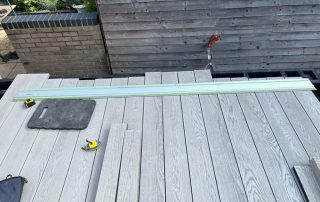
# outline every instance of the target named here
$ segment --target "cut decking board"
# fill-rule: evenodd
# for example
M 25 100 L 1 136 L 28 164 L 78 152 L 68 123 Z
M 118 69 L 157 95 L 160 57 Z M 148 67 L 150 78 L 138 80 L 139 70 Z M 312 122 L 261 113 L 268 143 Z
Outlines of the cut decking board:
M 255 146 L 254 142 L 252 138 L 244 116 L 237 98 L 235 94 L 219 94 L 218 96 L 225 119 L 230 138 L 234 149 L 240 172 L 247 195 L 249 201 L 263 200 L 268 199 L 268 201 L 276 201 L 269 183 L 258 153 Z
M 242 94 L 237 94 L 238 99 L 240 104 L 253 139 L 266 173 L 272 189 L 274 194 L 277 201 L 303 201 L 303 198 L 297 185 L 295 182 L 289 167 L 281 150 L 271 128 L 259 103 L 254 93 L 246 93 Z M 235 78 L 234 80 L 239 80 Z
M 47 201 L 51 200 L 54 201 L 58 201 L 61 195 L 62 190 L 68 173 L 69 168 L 75 149 L 82 149 L 80 148 L 76 148 L 77 143 L 79 135 L 79 130 L 70 130 L 72 131 L 64 130 L 60 130 L 55 144 L 42 177 L 37 190 L 33 199 L 33 201 Z M 93 82 L 89 80 L 80 80 L 76 85 L 80 87 L 88 86 L 92 86 Z M 55 187 L 55 190 L 50 188 Z
M 60 130 L 47 130 L 41 129 L 36 140 L 35 141 L 27 158 L 23 167 L 20 172 L 20 175 L 25 177 L 29 180 L 28 182 L 28 186 L 25 186 L 23 192 L 21 201 L 32 201 L 41 180 L 44 172 L 47 167 L 47 164 L 52 153 L 52 151 L 56 143 L 57 138 Z M 77 85 L 78 79 L 62 79 L 60 86 L 63 87 L 72 87 Z
M 305 193 L 308 200 L 308 201 L 313 202 L 319 201 L 320 199 L 320 187 L 318 182 L 309 166 L 295 166 L 294 169 L 297 175 L 301 185 Z
M 119 177 L 118 188 L 117 198 L 117 202 L 138 202 L 139 196 L 139 190 L 140 170 L 141 146 L 142 134 L 140 130 L 127 130 L 124 136 L 123 149 L 121 161 L 121 165 Z
M 209 148 L 208 140 L 207 135 L 205 128 L 201 109 L 198 95 L 190 95 L 188 96 L 181 96 L 181 101 L 184 125 L 188 158 L 190 173 L 190 177 L 193 197 L 193 201 L 220 201 L 213 165 Z M 192 71 L 184 72 L 178 72 L 179 83 L 191 83 L 195 82 L 194 72 Z
M 199 95 L 203 116 L 208 138 L 212 160 L 213 162 L 217 183 L 218 188 L 221 201 L 247 201 L 247 200 L 242 181 L 239 171 L 236 159 L 235 158 L 233 149 L 230 141 L 229 136 L 219 102 L 217 95 Z M 202 71 L 195 71 L 196 82 L 207 82 L 212 81 L 210 70 Z M 228 190 L 234 190 L 231 192 Z
M 125 133 L 126 128 L 127 130 L 127 124 L 112 124 L 111 126 L 109 135 L 102 166 L 101 171 L 97 192 L 96 196 L 95 201 L 100 202 L 115 202 L 116 198 L 119 174 L 120 170 L 120 166 L 124 139 Z
M 0 146 L 0 162 L 2 162 L 6 155 L 8 150 L 15 139 L 21 127 L 23 127 L 23 124 L 27 116 L 31 109 L 26 109 L 23 103 L 24 102 L 19 102 L 14 105 L 14 106 L 10 113 L 7 117 L 2 126 L 0 129 L 0 139 L 1 137 Z M 48 78 L 50 76 L 47 74 L 43 74 L 41 75 L 32 75 L 28 76 L 29 82 L 26 87 L 41 87 Z
M 36 99 L 57 98 L 65 99 L 70 98 L 97 98 L 116 97 L 159 96 L 182 95 L 212 94 L 238 93 L 255 92 L 285 91 L 296 90 L 315 90 L 315 88 L 309 79 L 297 78 L 299 79 L 289 79 L 246 81 L 240 81 L 216 83 L 211 82 L 203 83 L 168 84 L 154 85 L 136 85 L 125 87 L 114 86 L 106 87 L 76 88 L 56 89 L 53 88 L 41 89 L 30 89 L 20 90 L 14 98 L 16 100 L 20 100 L 31 97 Z
M 101 145 L 99 149 L 97 150 L 93 166 L 86 200 L 89 201 L 95 201 L 95 197 L 97 190 L 102 164 L 104 157 L 105 153 L 105 149 L 108 141 L 108 136 L 111 124 L 114 123 L 122 123 L 124 114 L 125 102 L 125 98 L 108 98 L 107 105 L 105 109 L 105 114 L 103 118 L 102 127 L 100 133 L 100 137 Z M 128 78 L 114 78 L 110 81 L 112 86 L 127 85 L 128 82 Z
M 163 96 L 163 116 L 164 138 L 165 169 L 166 197 L 166 201 L 181 201 L 185 202 L 192 201 L 192 195 L 190 181 L 188 164 L 188 160 L 186 148 L 184 131 L 180 97 L 178 96 Z M 162 73 L 162 84 L 174 83 L 178 83 L 178 79 L 176 71 L 171 73 Z
M 308 116 L 298 100 L 297 99 L 293 92 L 274 92 L 288 118 L 296 132 L 305 149 L 310 157 L 320 157 L 320 147 L 319 149 L 320 141 L 320 137 L 319 133 Z
M 36 109 L 38 105 L 32 107 L 26 117 L 14 140 L 2 162 L 0 162 L 0 179 L 4 179 L 8 174 L 12 174 L 14 176 L 19 175 L 21 169 L 33 145 L 33 144 L 39 133 L 38 129 L 34 130 L 27 128 L 27 124 L 30 118 Z M 61 79 L 47 79 L 43 85 L 43 87 L 57 87 L 60 85 Z M 23 103 L 17 103 L 17 105 L 22 104 Z
M 315 176 L 317 179 L 319 185 L 320 183 L 320 158 L 312 158 L 310 161 L 310 165 Z
M 99 136 L 102 125 L 103 117 L 105 113 L 106 103 L 107 105 L 107 99 L 100 99 L 96 101 L 96 106 L 88 126 L 85 130 L 80 131 L 79 138 L 77 142 L 76 148 L 72 159 L 68 173 L 60 199 L 60 201 L 85 201 L 90 179 L 91 172 L 93 165 L 96 152 L 84 152 L 83 150 L 79 149 L 86 144 L 86 140 L 99 139 Z M 112 80 L 108 79 L 97 79 L 93 82 L 95 86 L 109 86 Z
M 140 195 L 140 202 L 147 202 L 151 201 L 158 202 L 165 202 L 165 190 L 164 167 L 164 158 L 163 135 L 163 124 L 162 120 L 163 116 L 162 109 L 162 97 L 145 97 L 144 100 L 143 130 L 142 153 L 141 160 Z M 145 78 L 145 84 L 161 84 L 161 72 L 146 73 Z

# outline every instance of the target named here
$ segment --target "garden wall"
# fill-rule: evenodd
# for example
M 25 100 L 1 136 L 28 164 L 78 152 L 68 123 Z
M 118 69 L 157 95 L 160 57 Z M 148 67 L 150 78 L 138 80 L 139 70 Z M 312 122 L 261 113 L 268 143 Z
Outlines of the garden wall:
M 140 73 L 146 71 L 164 71 L 178 69 L 203 69 L 207 62 L 207 54 L 205 45 L 212 34 L 221 34 L 222 40 L 215 45 L 213 49 L 214 61 L 218 71 L 232 71 L 252 69 L 289 69 L 320 68 L 320 0 L 314 0 L 231 0 L 222 1 L 214 0 L 161 0 L 141 0 L 137 1 L 125 0 L 98 0 L 98 7 L 112 67 L 114 73 Z
M 96 13 L 74 13 L 72 14 L 51 14 L 33 15 L 11 16 L 7 17 L 2 23 L 5 30 L 20 58 L 25 68 L 28 73 L 41 73 L 46 72 L 55 77 L 97 77 L 109 74 L 109 66 L 102 36 L 98 22 Z

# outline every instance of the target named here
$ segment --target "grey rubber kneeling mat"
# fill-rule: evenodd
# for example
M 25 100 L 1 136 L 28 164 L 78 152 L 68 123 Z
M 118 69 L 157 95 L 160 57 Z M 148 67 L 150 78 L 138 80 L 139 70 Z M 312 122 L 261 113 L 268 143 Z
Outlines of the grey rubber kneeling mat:
M 97 103 L 93 100 L 69 99 L 47 99 L 42 101 L 30 119 L 27 126 L 33 129 L 62 129 L 73 130 L 71 129 L 78 130 L 85 129 L 89 123 L 96 104 Z

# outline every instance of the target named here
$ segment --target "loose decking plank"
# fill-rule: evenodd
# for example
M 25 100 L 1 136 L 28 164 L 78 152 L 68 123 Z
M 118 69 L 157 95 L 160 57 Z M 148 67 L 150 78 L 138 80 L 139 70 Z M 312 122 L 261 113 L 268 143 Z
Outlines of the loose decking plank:
M 168 201 L 181 201 L 185 202 L 192 201 L 192 197 L 190 181 L 188 164 L 188 160 L 186 148 L 184 131 L 182 114 L 180 96 L 163 96 L 163 116 L 164 138 L 165 166 L 166 199 Z M 177 72 L 162 72 L 162 84 L 174 83 L 178 83 Z
M 77 143 L 79 135 L 79 130 L 60 130 L 58 136 L 56 143 L 53 149 L 51 154 L 46 168 L 37 190 L 34 197 L 33 201 L 58 201 L 60 197 L 63 187 L 66 178 L 68 173 L 69 168 L 75 149 L 82 149 L 80 148 L 76 148 Z M 80 80 L 77 85 L 79 87 L 92 86 L 94 81 L 90 80 Z
M 147 202 L 151 201 L 158 202 L 165 202 L 165 190 L 164 167 L 164 157 L 163 134 L 163 124 L 162 120 L 163 116 L 162 111 L 162 97 L 145 97 L 144 100 L 143 130 L 142 153 L 141 159 L 140 194 L 140 202 Z M 146 73 L 145 78 L 145 84 L 161 84 L 161 72 L 154 72 L 152 73 Z
M 314 174 L 317 179 L 319 184 L 320 184 L 320 158 L 312 158 L 310 161 L 310 165 Z
M 220 201 L 219 194 L 217 189 L 217 185 L 215 177 L 214 169 L 212 161 L 206 132 L 203 119 L 198 95 L 188 95 L 186 96 L 181 96 L 181 100 L 183 117 L 188 157 L 189 162 L 190 176 L 193 198 L 194 201 Z M 186 71 L 184 72 L 178 72 L 179 83 L 195 83 L 194 72 L 192 71 Z
M 320 157 L 320 147 L 319 149 L 320 141 L 320 137 L 319 133 L 315 127 L 307 114 L 295 95 L 291 92 L 274 92 L 288 118 L 296 132 L 305 149 L 310 157 Z
M 25 107 L 23 103 L 24 102 L 17 102 L 4 122 L 1 128 L 0 129 L 0 139 L 1 137 L 0 146 L 0 162 L 2 162 L 5 157 L 6 154 L 21 127 L 23 127 L 23 124 L 27 116 L 31 109 L 32 108 L 26 109 Z M 40 74 L 36 75 L 29 75 L 28 78 L 30 80 L 26 87 L 31 88 L 40 88 L 48 78 L 50 76 L 47 74 Z
M 31 108 L 15 138 L 6 155 L 2 162 L 0 162 L 0 179 L 4 179 L 9 173 L 14 176 L 19 174 L 22 167 L 33 145 L 33 144 L 39 133 L 39 129 L 28 129 L 27 124 L 31 116 L 32 116 L 38 105 L 36 105 Z M 49 79 L 45 81 L 43 88 L 55 87 L 59 87 L 60 83 L 61 83 L 61 79 Z M 18 105 L 22 103 L 16 103 Z
M 87 138 L 89 140 L 95 139 L 99 139 L 99 136 L 102 125 L 103 117 L 105 112 L 105 108 L 107 103 L 107 99 L 96 99 L 96 106 L 91 118 L 90 122 L 87 128 L 81 131 L 80 132 L 76 147 L 70 166 L 60 199 L 60 201 L 67 201 L 65 202 L 74 201 L 83 201 L 86 199 L 86 195 L 89 184 L 94 159 L 96 152 L 85 152 L 80 149 L 85 143 Z M 93 86 L 110 86 L 111 80 L 109 79 L 96 79 Z
M 308 201 L 313 202 L 319 201 L 320 199 L 320 187 L 318 182 L 313 173 L 311 168 L 308 166 L 295 166 L 294 169 L 297 175 L 301 185 L 305 193 L 308 200 Z
M 303 198 L 293 177 L 289 167 L 281 150 L 271 128 L 257 99 L 254 93 L 246 93 L 240 94 L 240 92 L 237 96 L 253 139 L 268 178 L 272 189 L 274 194 L 277 201 L 303 201 Z M 240 78 L 241 79 L 232 79 L 235 80 L 248 80 Z
M 235 94 L 218 94 L 218 96 L 229 133 L 232 144 L 234 149 L 240 172 L 247 195 L 248 201 L 254 201 L 261 200 L 276 201 L 272 191 L 262 164 L 260 160 L 259 155 L 256 149 L 244 116 L 237 98 Z
M 118 185 L 117 202 L 138 202 L 139 196 L 139 190 L 140 170 L 141 148 L 141 142 L 142 134 L 140 130 L 127 130 L 125 133 L 124 139 L 122 156 L 120 173 Z
M 125 98 L 108 98 L 107 105 L 105 109 L 105 115 L 103 120 L 102 127 L 100 133 L 100 137 L 101 145 L 99 149 L 97 150 L 93 166 L 86 200 L 89 201 L 95 201 L 95 196 L 97 191 L 100 175 L 102 164 L 104 158 L 106 145 L 107 145 L 109 131 L 112 123 L 122 123 L 123 119 L 125 104 Z M 110 81 L 112 86 L 116 86 L 127 85 L 128 78 L 114 78 Z
M 95 200 L 97 202 L 115 202 L 116 198 L 118 182 L 118 175 L 119 177 L 121 159 L 123 146 L 125 131 L 127 128 L 127 124 L 112 124 L 110 130 L 104 157 L 98 186 L 97 192 Z
M 226 126 L 219 101 L 217 95 L 199 95 L 203 116 L 207 133 L 210 150 L 215 171 L 218 189 L 221 201 L 247 201 L 247 200 L 242 181 L 239 171 L 237 163 Z M 196 82 L 212 82 L 211 74 L 209 70 L 197 70 L 195 72 Z
M 24 165 L 20 172 L 20 175 L 25 177 L 29 180 L 28 182 L 28 186 L 25 186 L 22 195 L 21 201 L 25 201 L 27 202 L 32 201 L 40 182 L 42 178 L 53 149 L 55 145 L 58 136 L 59 130 L 46 130 L 42 129 L 39 133 L 37 138 L 34 143 L 32 148 Z M 60 87 L 75 87 L 79 79 L 63 79 L 61 82 Z
M 25 88 L 25 86 L 31 81 L 27 79 L 31 76 L 29 75 L 24 74 L 20 74 L 16 76 L 16 77 L 13 81 L 10 86 L 6 91 L 6 92 L 0 100 L 0 128 L 15 104 L 16 103 L 12 101 L 18 90 Z

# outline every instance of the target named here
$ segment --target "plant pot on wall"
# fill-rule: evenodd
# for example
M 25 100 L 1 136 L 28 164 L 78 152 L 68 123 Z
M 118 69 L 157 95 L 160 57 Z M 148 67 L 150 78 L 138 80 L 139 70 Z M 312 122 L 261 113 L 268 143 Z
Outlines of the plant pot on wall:
M 76 9 L 78 13 L 84 13 L 85 11 L 85 5 L 74 5 L 76 4 L 72 5 L 72 8 Z

